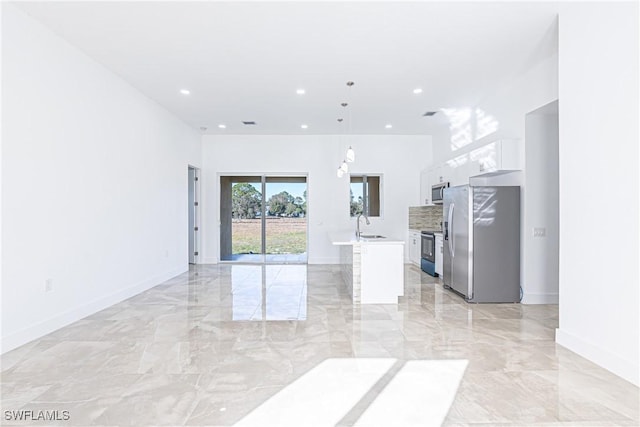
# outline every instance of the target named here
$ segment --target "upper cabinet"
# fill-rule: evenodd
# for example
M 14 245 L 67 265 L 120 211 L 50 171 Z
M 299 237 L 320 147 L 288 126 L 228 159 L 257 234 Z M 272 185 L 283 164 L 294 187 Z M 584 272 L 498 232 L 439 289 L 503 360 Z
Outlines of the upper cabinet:
M 443 174 L 443 169 L 442 165 L 436 165 L 430 168 L 429 167 L 429 171 L 430 183 L 434 184 L 439 183 L 445 182 Z
M 431 186 L 438 183 L 447 181 L 446 180 L 443 174 L 443 165 L 437 165 L 432 167 L 425 169 L 421 171 L 420 179 L 420 205 L 428 205 L 432 204 Z
M 421 204 L 431 204 L 431 186 L 441 182 L 449 182 L 451 186 L 464 185 L 470 183 L 468 178 L 500 170 L 521 170 L 519 151 L 519 140 L 498 140 L 472 149 L 448 160 L 424 170 L 421 174 Z
M 426 205 L 431 203 L 431 188 L 432 178 L 430 174 L 430 169 L 425 169 L 421 171 L 420 178 L 420 205 Z
M 496 141 L 471 151 L 469 154 L 473 167 L 471 176 L 499 170 L 517 170 L 521 169 L 519 154 L 519 145 L 517 140 L 503 140 Z

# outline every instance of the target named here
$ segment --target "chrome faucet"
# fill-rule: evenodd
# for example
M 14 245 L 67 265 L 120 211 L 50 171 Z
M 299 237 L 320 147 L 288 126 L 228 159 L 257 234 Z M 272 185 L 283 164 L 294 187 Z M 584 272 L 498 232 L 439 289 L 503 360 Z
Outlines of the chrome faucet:
M 365 218 L 367 226 L 368 225 L 370 225 L 370 222 L 368 217 L 362 213 L 361 213 L 357 215 L 357 219 L 356 234 L 357 238 L 360 238 L 361 234 L 360 227 L 360 219 L 363 215 Z

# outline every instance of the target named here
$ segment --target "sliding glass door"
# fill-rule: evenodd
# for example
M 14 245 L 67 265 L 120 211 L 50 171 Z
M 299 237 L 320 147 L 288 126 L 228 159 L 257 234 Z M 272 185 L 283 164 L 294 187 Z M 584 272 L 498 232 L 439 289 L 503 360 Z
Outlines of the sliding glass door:
M 220 261 L 290 263 L 307 263 L 307 229 L 306 176 L 268 176 L 221 176 L 220 209 Z

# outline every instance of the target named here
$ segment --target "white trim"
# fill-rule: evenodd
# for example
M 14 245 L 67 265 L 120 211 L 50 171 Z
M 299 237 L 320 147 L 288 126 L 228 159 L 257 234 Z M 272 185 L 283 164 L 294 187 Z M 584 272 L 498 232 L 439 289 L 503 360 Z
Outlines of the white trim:
M 535 293 L 524 293 L 521 304 L 559 304 L 559 294 L 555 293 L 533 294 Z
M 189 270 L 187 264 L 164 273 L 148 278 L 133 285 L 106 296 L 97 299 L 89 303 L 66 311 L 53 317 L 24 328 L 7 336 L 2 337 L 0 341 L 0 355 L 36 339 L 40 338 L 52 332 L 104 309 L 147 290 Z
M 637 386 L 640 386 L 640 367 L 637 361 L 632 361 L 626 360 L 615 354 L 607 350 L 585 341 L 580 338 L 566 332 L 558 328 L 556 330 L 556 343 L 608 370 L 618 376 L 632 383 Z

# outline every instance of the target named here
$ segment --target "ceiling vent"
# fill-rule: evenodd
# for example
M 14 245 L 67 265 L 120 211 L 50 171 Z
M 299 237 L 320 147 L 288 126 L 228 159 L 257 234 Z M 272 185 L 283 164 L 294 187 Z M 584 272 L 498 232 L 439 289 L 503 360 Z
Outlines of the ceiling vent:
M 241 122 L 245 125 L 256 125 L 256 122 L 254 121 L 243 121 Z
M 437 112 L 438 111 L 428 111 L 423 114 L 423 117 L 430 117 L 434 116 Z

